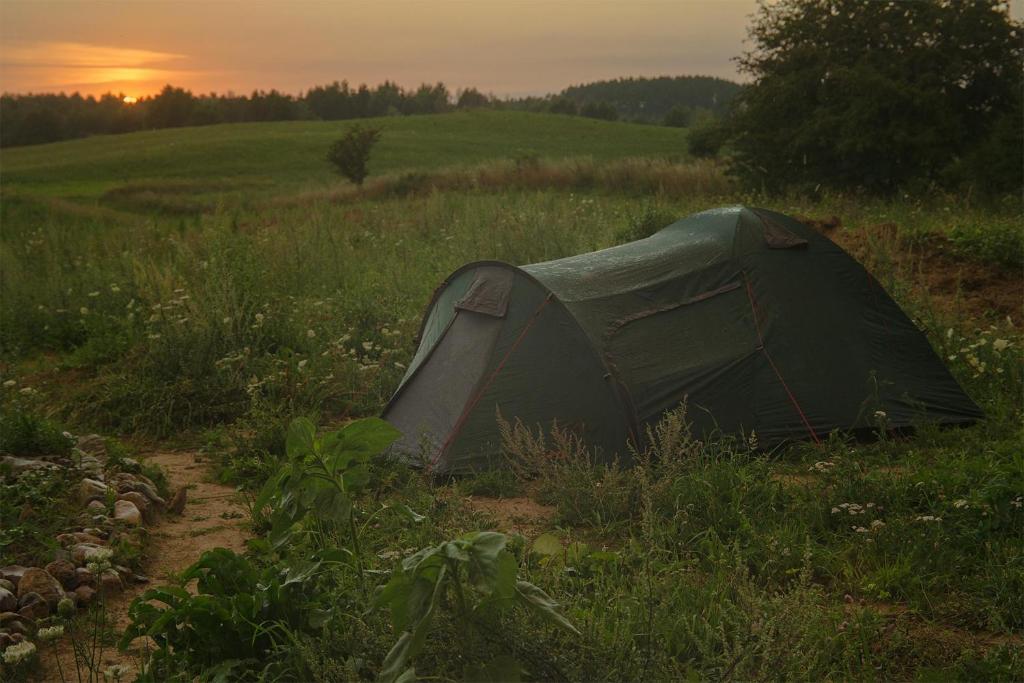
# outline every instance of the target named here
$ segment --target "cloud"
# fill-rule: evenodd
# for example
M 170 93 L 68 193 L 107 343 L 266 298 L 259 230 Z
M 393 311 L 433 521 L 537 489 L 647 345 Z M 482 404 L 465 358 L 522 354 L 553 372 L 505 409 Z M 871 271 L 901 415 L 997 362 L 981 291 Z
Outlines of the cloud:
M 5 89 L 18 90 L 28 83 L 33 87 L 48 87 L 127 86 L 171 81 L 198 73 L 175 67 L 188 58 L 183 54 L 73 42 L 49 41 L 12 41 L 4 45 L 0 55 L 0 61 Z

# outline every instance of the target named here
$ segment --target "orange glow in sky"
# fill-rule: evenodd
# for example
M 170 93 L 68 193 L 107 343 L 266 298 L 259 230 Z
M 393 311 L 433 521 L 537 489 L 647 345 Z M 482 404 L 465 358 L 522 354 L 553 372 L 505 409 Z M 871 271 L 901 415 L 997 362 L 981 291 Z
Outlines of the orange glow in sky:
M 756 0 L 334 0 L 325 3 L 312 0 L 127 1 L 121 0 L 0 0 L 0 92 L 78 91 L 87 94 L 131 92 L 139 96 L 156 93 L 167 82 L 199 92 L 240 92 L 272 88 L 293 93 L 336 80 L 373 84 L 389 79 L 407 87 L 442 81 L 453 90 L 470 85 L 501 96 L 552 93 L 572 84 L 614 77 L 696 74 L 738 78 L 733 58 L 743 51 L 749 16 L 756 10 Z M 1011 13 L 1019 17 L 1023 0 L 1013 0 Z

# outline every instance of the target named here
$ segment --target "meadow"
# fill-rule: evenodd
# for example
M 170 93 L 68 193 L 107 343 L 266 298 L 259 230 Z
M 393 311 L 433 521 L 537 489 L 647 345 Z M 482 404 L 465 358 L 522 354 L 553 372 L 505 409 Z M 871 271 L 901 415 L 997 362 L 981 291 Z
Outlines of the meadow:
M 214 675 L 310 680 L 401 680 L 393 647 L 407 629 L 406 660 L 424 678 L 569 680 L 798 679 L 1014 680 L 1024 676 L 1024 456 L 1022 452 L 1021 207 L 1017 201 L 985 204 L 946 195 L 879 199 L 850 195 L 772 197 L 738 190 L 716 162 L 688 159 L 682 130 L 538 114 L 479 112 L 376 120 L 384 132 L 361 190 L 334 177 L 322 156 L 347 124 L 296 122 L 165 130 L 5 150 L 0 161 L 0 367 L 4 420 L 117 435 L 129 450 L 168 444 L 202 449 L 214 464 L 211 476 L 238 486 L 251 505 L 254 539 L 247 557 L 205 556 L 199 588 L 237 627 L 211 630 L 197 601 L 171 592 L 150 677 Z M 835 435 L 822 445 L 798 444 L 766 453 L 736 440 L 697 442 L 687 433 L 685 409 L 667 415 L 637 468 L 591 466 L 585 444 L 506 428 L 511 471 L 440 482 L 413 470 L 350 453 L 338 467 L 360 468 L 336 515 L 262 489 L 283 468 L 298 482 L 328 449 L 292 422 L 306 417 L 324 434 L 379 411 L 410 361 L 422 309 L 444 276 L 470 259 L 533 263 L 638 239 L 689 213 L 740 202 L 835 224 L 830 235 L 864 262 L 919 325 L 988 419 L 965 430 L 933 430 L 857 444 Z M 2 565 L 22 551 L 30 533 L 9 528 L 1 538 Z M 511 596 L 511 575 L 536 586 L 561 606 Z M 2 505 L 5 525 L 17 519 L 16 492 Z M 425 577 L 438 587 L 434 603 L 417 594 Z M 443 584 L 431 557 L 444 556 L 451 583 Z M 158 618 L 141 607 L 134 612 L 139 630 Z M 8 428 L 0 450 L 17 453 Z M 504 540 L 465 533 L 504 531 Z M 59 501 L 59 489 L 38 494 Z

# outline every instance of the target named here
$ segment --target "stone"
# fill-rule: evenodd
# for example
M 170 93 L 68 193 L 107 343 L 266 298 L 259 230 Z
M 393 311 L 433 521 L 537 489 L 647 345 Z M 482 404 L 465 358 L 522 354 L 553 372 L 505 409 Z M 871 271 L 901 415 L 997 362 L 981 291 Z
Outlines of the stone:
M 69 590 L 73 589 L 77 584 L 77 580 L 75 572 L 75 566 L 70 562 L 66 560 L 57 560 L 46 565 L 45 571 L 58 581 L 64 589 Z
M 0 632 L 0 652 L 1 652 L 11 645 L 13 645 L 15 641 L 11 635 L 5 632 Z
M 59 469 L 58 465 L 43 460 L 20 458 L 12 456 L 3 456 L 0 460 L 0 470 L 10 468 L 11 473 L 17 476 L 27 471 L 46 469 Z
M 18 565 L 11 565 L 0 568 L 0 577 L 12 583 L 16 589 L 20 579 L 27 570 L 28 568 Z
M 10 612 L 16 610 L 18 605 L 18 600 L 14 593 L 4 588 L 0 588 L 0 612 Z
M 104 503 L 97 499 L 89 501 L 86 507 L 87 510 L 93 513 L 99 514 L 103 514 L 107 512 L 107 507 Z
M 108 489 L 107 485 L 94 479 L 84 478 L 79 486 L 78 498 L 80 503 L 84 506 L 94 499 L 104 500 Z
M 73 532 L 58 535 L 56 539 L 60 544 L 67 547 L 82 544 L 88 544 L 101 545 L 104 540 L 99 536 L 84 532 Z
M 93 585 L 95 578 L 93 573 L 88 569 L 84 567 L 79 567 L 75 569 L 77 587 L 78 586 L 86 585 L 89 586 Z
M 141 470 L 141 466 L 137 460 L 129 457 L 124 457 L 119 460 L 119 465 L 123 470 L 137 475 Z
M 103 471 L 103 464 L 95 457 L 89 455 L 85 455 L 80 458 L 78 465 L 81 471 L 82 471 L 94 478 L 98 479 L 102 479 Z
M 0 587 L 9 591 L 14 592 L 17 590 L 15 584 L 7 579 L 0 579 Z
M 83 532 L 102 539 L 106 539 L 109 535 L 109 531 L 104 529 L 92 527 L 93 528 L 85 528 L 81 531 Z
M 131 526 L 139 526 L 143 523 L 142 514 L 136 505 L 128 500 L 116 500 L 114 507 L 114 519 Z
M 79 585 L 74 591 L 79 605 L 84 606 L 90 604 L 96 593 L 95 589 L 88 585 Z
M 123 591 L 124 585 L 120 576 L 115 570 L 106 570 L 99 576 L 99 588 L 101 593 L 105 596 L 109 596 Z
M 37 593 L 45 600 L 50 609 L 55 609 L 57 604 L 64 594 L 61 584 L 45 570 L 33 567 L 26 570 L 19 583 L 17 594 L 20 602 L 26 594 Z
M 24 636 L 29 634 L 34 624 L 34 620 L 29 617 L 21 617 L 21 615 L 15 614 L 15 616 L 19 618 L 8 621 L 3 627 L 12 634 L 20 634 Z
M 134 504 L 147 522 L 152 522 L 155 518 L 156 514 L 156 510 L 152 503 L 142 494 L 135 491 L 132 491 L 118 495 L 118 500 L 128 501 Z
M 15 612 L 0 612 L 0 627 L 6 628 L 7 624 L 11 621 L 20 619 L 20 616 Z
M 167 503 L 158 493 L 155 487 L 141 481 L 123 480 L 117 484 L 117 489 L 119 493 L 125 493 L 131 491 L 139 492 L 145 496 L 152 502 L 158 505 L 162 508 L 166 507 Z
M 19 601 L 19 607 L 18 614 L 25 617 L 35 620 L 44 619 L 49 615 L 50 609 L 45 599 L 37 593 L 29 592 L 24 595 Z
M 72 560 L 76 565 L 81 566 L 93 560 L 98 551 L 106 551 L 107 549 L 101 545 L 89 543 L 83 543 L 71 547 Z
M 15 644 L 23 642 L 28 638 L 25 634 L 17 633 L 12 633 L 11 636 Z
M 107 453 L 107 446 L 104 438 L 97 434 L 90 434 L 77 437 L 77 448 L 91 455 L 101 457 L 106 457 Z
M 175 493 L 168 507 L 169 512 L 176 515 L 182 515 L 184 511 L 187 501 L 187 487 L 182 486 Z

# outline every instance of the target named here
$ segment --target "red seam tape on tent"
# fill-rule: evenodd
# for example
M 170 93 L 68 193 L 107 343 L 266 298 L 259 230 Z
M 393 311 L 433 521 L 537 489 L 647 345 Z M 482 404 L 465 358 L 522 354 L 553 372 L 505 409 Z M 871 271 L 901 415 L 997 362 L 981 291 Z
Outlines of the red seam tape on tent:
M 796 398 L 769 354 L 765 345 L 760 326 L 759 319 L 758 310 L 749 280 L 744 272 L 744 279 L 749 302 L 751 306 L 760 347 L 760 349 L 785 390 L 791 402 L 815 443 L 820 444 L 821 440 L 814 430 Z
M 444 443 L 438 454 L 438 461 L 448 449 L 463 427 L 471 412 L 502 369 L 511 355 L 523 340 L 538 318 L 541 312 L 552 298 L 553 294 L 548 294 L 531 316 L 531 317 L 509 349 L 478 391 L 472 398 Z

